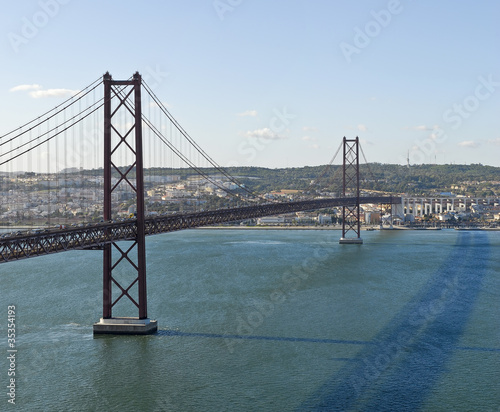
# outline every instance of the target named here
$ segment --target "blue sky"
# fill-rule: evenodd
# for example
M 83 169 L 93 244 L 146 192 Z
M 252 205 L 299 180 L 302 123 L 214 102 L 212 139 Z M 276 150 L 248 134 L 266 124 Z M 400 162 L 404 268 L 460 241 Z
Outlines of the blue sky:
M 0 39 L 3 75 L 0 81 L 1 134 L 63 101 L 72 90 L 79 90 L 109 70 L 115 79 L 125 79 L 138 70 L 185 129 L 221 165 L 249 165 L 269 167 L 288 167 L 325 164 L 330 160 L 344 136 L 351 138 L 359 136 L 368 161 L 405 164 L 409 153 L 410 163 L 478 163 L 500 166 L 500 3 L 496 1 L 369 0 L 365 1 L 332 0 L 300 1 L 229 0 L 149 1 L 41 0 L 37 1 L 4 2 L 0 20 L 3 33 Z M 38 85 L 38 89 L 22 90 L 22 85 Z

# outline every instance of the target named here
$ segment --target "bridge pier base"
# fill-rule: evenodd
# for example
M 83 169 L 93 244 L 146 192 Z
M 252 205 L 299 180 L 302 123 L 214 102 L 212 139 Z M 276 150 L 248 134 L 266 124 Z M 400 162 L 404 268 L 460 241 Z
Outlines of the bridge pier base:
M 339 241 L 339 244 L 363 244 L 363 239 L 359 237 L 360 238 L 346 238 L 342 237 Z
M 158 328 L 156 320 L 133 318 L 135 317 L 118 317 L 114 318 L 101 318 L 99 322 L 93 324 L 93 335 L 104 334 L 127 335 L 143 335 L 156 333 Z

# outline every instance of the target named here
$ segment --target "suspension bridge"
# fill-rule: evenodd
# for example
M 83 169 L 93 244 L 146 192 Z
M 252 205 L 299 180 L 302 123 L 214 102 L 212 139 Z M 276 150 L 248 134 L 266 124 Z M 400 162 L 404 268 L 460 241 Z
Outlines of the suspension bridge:
M 71 250 L 103 250 L 103 316 L 94 326 L 94 333 L 146 334 L 157 331 L 157 322 L 148 318 L 146 283 L 146 236 L 186 229 L 280 214 L 337 207 L 342 207 L 342 236 L 339 243 L 360 244 L 360 204 L 400 204 L 402 199 L 390 196 L 360 196 L 359 139 L 343 139 L 342 197 L 304 197 L 291 201 L 277 201 L 256 193 L 216 163 L 181 126 L 137 72 L 128 80 L 115 80 L 107 72 L 102 79 L 98 79 L 54 108 L 0 137 L 0 177 L 2 181 L 2 209 L 5 222 L 33 228 L 4 234 L 0 240 L 0 264 Z M 181 176 L 187 177 L 188 184 L 193 186 L 189 199 L 170 198 L 170 202 L 155 202 L 155 188 L 161 185 L 180 183 Z M 139 311 L 136 317 L 114 316 L 113 309 L 117 303 L 127 301 Z M 223 207 L 206 208 L 207 197 L 200 187 L 211 189 L 210 195 L 228 199 Z M 182 205 L 174 212 L 165 209 L 165 205 Z M 148 202 L 144 194 L 152 194 Z

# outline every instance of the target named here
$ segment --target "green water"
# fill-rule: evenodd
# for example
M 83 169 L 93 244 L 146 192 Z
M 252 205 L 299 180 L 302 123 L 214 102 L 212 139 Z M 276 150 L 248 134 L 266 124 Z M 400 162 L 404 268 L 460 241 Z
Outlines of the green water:
M 101 317 L 102 257 L 99 251 L 76 251 L 0 265 L 1 310 L 4 314 L 0 381 L 4 390 L 0 410 L 43 411 L 229 411 L 357 410 L 500 411 L 500 232 L 424 231 L 379 231 L 363 233 L 364 245 L 338 245 L 338 231 L 192 230 L 148 237 L 148 316 L 158 320 L 160 333 L 150 336 L 92 337 L 92 324 Z M 7 306 L 16 306 L 16 406 L 8 404 Z M 131 305 L 120 302 L 113 314 L 117 316 L 137 316 Z

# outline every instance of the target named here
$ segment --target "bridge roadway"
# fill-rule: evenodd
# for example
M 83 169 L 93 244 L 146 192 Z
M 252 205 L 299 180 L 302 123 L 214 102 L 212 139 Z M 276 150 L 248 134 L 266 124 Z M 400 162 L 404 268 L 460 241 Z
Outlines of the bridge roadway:
M 117 222 L 108 222 L 93 224 L 89 224 L 84 227 L 75 227 L 45 230 L 40 233 L 23 233 L 6 237 L 0 238 L 0 263 L 9 262 L 26 258 L 35 257 L 64 251 L 88 249 L 92 250 L 101 249 L 104 244 L 114 242 L 127 240 L 131 241 L 135 240 L 137 231 L 136 219 Z M 145 235 L 151 235 L 253 218 L 295 212 L 343 206 L 356 206 L 356 197 L 330 198 L 291 202 L 273 203 L 184 214 L 165 215 L 145 219 Z M 360 197 L 360 204 L 401 204 L 401 198 L 389 196 L 372 196 L 368 197 Z

